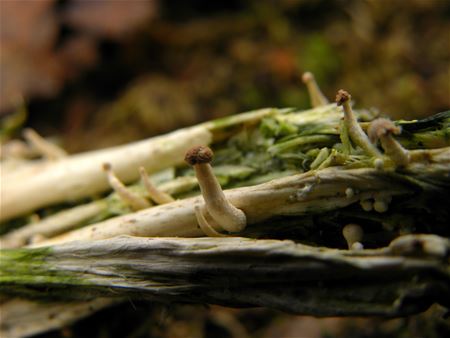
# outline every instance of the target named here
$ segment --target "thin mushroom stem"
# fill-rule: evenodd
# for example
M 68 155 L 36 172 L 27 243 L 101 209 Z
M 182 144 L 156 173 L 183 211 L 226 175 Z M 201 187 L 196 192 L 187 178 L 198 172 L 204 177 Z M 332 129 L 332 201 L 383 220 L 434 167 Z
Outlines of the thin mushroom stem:
M 209 163 L 212 161 L 213 153 L 211 149 L 207 147 L 199 146 L 193 148 L 186 153 L 185 159 L 188 164 L 192 165 L 195 171 L 202 194 L 205 201 L 206 210 L 213 220 L 222 228 L 230 232 L 238 232 L 242 230 L 246 227 L 247 222 L 245 213 L 231 204 L 225 197 L 221 187 L 212 171 L 212 167 Z
M 198 224 L 199 224 L 200 228 L 204 233 L 206 235 L 209 237 L 225 237 L 227 236 L 215 230 L 208 220 L 206 218 L 204 214 L 204 210 L 198 205 L 194 206 L 194 210 Z
M 309 94 L 311 105 L 314 108 L 327 105 L 329 102 L 322 92 L 321 92 L 320 88 L 317 83 L 314 76 L 311 72 L 305 72 L 302 76 L 302 80 L 303 82 L 306 86 Z
M 156 187 L 154 185 L 150 180 L 146 171 L 144 167 L 140 167 L 139 169 L 140 175 L 149 196 L 151 200 L 152 200 L 158 204 L 158 205 L 172 202 L 175 200 L 170 195 L 160 190 Z
M 354 143 L 362 148 L 368 154 L 375 157 L 380 157 L 382 156 L 376 147 L 372 144 L 367 136 L 362 129 L 357 121 L 350 104 L 351 96 L 347 91 L 340 89 L 336 96 L 336 102 L 338 106 L 343 106 L 344 114 L 344 126 L 347 128 L 349 136 Z
M 111 187 L 128 206 L 135 211 L 147 208 L 152 205 L 145 199 L 139 196 L 128 189 L 118 178 L 113 172 L 111 164 L 107 163 L 103 163 L 103 169 L 107 176 L 108 181 Z
M 48 141 L 38 134 L 35 130 L 31 129 L 24 129 L 23 135 L 27 142 L 41 154 L 41 155 L 50 160 L 57 160 L 66 157 L 67 153 L 62 149 L 56 145 Z
M 393 135 L 397 135 L 401 133 L 401 128 L 395 125 L 391 120 L 383 118 L 378 118 L 371 123 L 368 130 L 368 134 L 371 141 L 375 143 L 379 139 L 382 147 L 384 150 L 386 155 L 398 166 L 406 166 L 410 161 L 410 155 L 408 150 L 404 149 L 398 141 L 394 139 Z

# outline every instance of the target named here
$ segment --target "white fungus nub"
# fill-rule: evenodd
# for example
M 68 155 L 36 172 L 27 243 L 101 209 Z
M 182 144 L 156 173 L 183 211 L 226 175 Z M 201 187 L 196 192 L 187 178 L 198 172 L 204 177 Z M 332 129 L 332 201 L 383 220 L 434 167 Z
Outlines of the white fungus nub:
M 343 228 L 342 233 L 347 243 L 348 247 L 348 249 L 355 250 L 362 250 L 363 246 L 361 242 L 363 238 L 363 230 L 360 225 L 354 224 L 348 224 Z
M 351 187 L 347 187 L 345 191 L 345 194 L 348 199 L 351 199 L 354 195 L 354 191 Z

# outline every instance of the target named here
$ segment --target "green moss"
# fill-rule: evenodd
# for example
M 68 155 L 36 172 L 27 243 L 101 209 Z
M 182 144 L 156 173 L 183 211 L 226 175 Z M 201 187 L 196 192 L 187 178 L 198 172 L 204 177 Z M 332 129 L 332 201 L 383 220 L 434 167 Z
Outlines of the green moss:
M 47 288 L 64 284 L 90 285 L 86 279 L 80 278 L 79 273 L 63 270 L 53 265 L 49 261 L 53 253 L 51 248 L 23 249 L 3 250 L 0 251 L 0 293 L 32 296 L 30 295 L 38 296 L 43 291 L 35 288 L 40 285 Z M 33 286 L 30 290 L 27 286 Z
M 17 108 L 14 113 L 0 120 L 0 142 L 4 142 L 11 138 L 24 124 L 28 116 L 27 108 L 25 102 L 21 99 Z

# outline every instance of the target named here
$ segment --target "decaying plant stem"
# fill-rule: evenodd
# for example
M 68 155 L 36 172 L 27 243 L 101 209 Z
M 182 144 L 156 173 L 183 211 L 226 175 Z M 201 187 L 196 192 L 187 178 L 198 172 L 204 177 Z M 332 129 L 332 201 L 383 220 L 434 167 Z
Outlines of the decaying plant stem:
M 369 168 L 344 170 L 338 167 L 332 167 L 316 172 L 311 172 L 290 176 L 259 185 L 225 191 L 226 198 L 235 206 L 244 211 L 249 225 L 263 221 L 275 216 L 286 215 L 302 215 L 339 209 L 361 200 L 384 196 L 412 195 L 417 187 L 406 177 L 391 171 L 381 171 Z M 198 228 L 195 213 L 195 205 L 203 203 L 201 196 L 169 203 L 111 219 L 76 230 L 36 244 L 42 246 L 78 240 L 93 240 L 109 238 L 121 235 L 128 235 L 148 237 L 155 236 L 182 236 L 187 237 L 202 236 L 202 231 Z M 450 148 L 435 150 L 436 163 L 427 163 L 427 175 L 443 177 L 443 171 L 447 170 L 450 162 Z M 418 182 L 423 169 L 419 164 L 418 167 L 409 168 L 411 178 L 417 176 Z M 349 197 L 345 192 L 349 187 L 358 192 Z M 434 152 L 429 152 L 432 159 Z M 437 186 L 437 191 L 444 188 Z M 449 182 L 441 182 L 447 186 Z M 305 191 L 305 186 L 311 188 Z M 434 167 L 436 172 L 432 174 Z
M 96 201 L 69 209 L 60 212 L 43 220 L 29 224 L 5 235 L 0 238 L 0 247 L 3 249 L 19 247 L 23 246 L 31 242 L 32 238 L 38 235 L 44 238 L 49 238 L 62 232 L 71 230 L 81 224 L 86 220 L 94 217 L 103 212 L 107 206 L 106 200 L 99 200 L 101 201 Z
M 181 129 L 168 134 L 116 147 L 73 155 L 55 162 L 44 161 L 28 164 L 16 174 L 12 172 L 2 180 L 2 201 L 0 217 L 0 221 L 5 221 L 48 205 L 80 199 L 108 190 L 109 186 L 102 169 L 102 165 L 107 162 L 112 165 L 118 177 L 125 183 L 136 181 L 139 177 L 138 167 L 143 166 L 150 174 L 169 167 L 182 163 L 185 152 L 190 148 L 200 144 L 207 145 L 211 143 L 213 136 L 212 132 L 231 126 L 259 120 L 263 117 L 283 110 L 271 109 L 263 109 L 223 119 L 208 122 L 192 127 Z M 215 137 L 221 138 L 219 131 Z
M 449 196 L 450 150 L 447 137 L 449 112 L 430 122 L 435 129 L 428 133 L 430 121 L 414 121 L 399 137 L 413 146 L 406 150 L 409 158 L 396 166 L 392 144 L 402 147 L 391 134 L 387 141 L 382 138 L 383 154 L 367 137 L 368 122 L 359 123 L 350 105 L 349 93 L 341 92 L 338 103 L 344 105 L 344 113 L 335 105 L 321 106 L 327 102 L 314 91 L 316 108 L 308 111 L 266 109 L 206 123 L 156 138 L 116 148 L 72 156 L 54 162 L 25 162 L 16 173 L 9 171 L 3 193 L 1 221 L 24 215 L 33 210 L 67 201 L 77 203 L 80 198 L 96 198 L 92 194 L 106 191 L 108 186 L 100 165 L 111 162 L 121 181 L 135 183 L 141 173 L 146 191 L 136 183 L 125 192 L 165 204 L 97 222 L 102 219 L 131 211 L 114 204 L 114 194 L 52 215 L 36 224 L 21 228 L 1 238 L 13 246 L 20 246 L 36 235 L 42 237 L 40 242 L 19 250 L 5 250 L 0 255 L 0 290 L 10 295 L 38 297 L 48 300 L 85 299 L 88 303 L 72 303 L 63 308 L 60 303 L 41 305 L 12 301 L 1 305 L 8 315 L 0 324 L 0 332 L 8 338 L 41 332 L 88 314 L 90 306 L 101 308 L 122 297 L 144 297 L 164 302 L 180 301 L 221 304 L 235 306 L 265 306 L 292 312 L 316 315 L 372 315 L 395 316 L 419 312 L 435 301 L 444 303 L 442 295 L 448 295 L 448 240 L 435 236 L 405 236 L 397 239 L 387 248 L 381 248 L 405 230 L 408 234 L 408 213 L 418 207 L 427 215 L 436 215 L 437 224 L 429 224 L 426 232 L 446 235 L 448 231 L 442 228 L 442 219 L 448 219 L 449 211 L 440 209 Z M 179 166 L 186 150 L 194 145 L 211 145 L 220 154 L 219 167 L 208 167 L 207 173 L 196 170 L 203 196 L 174 201 L 162 192 L 172 193 L 170 186 L 182 179 L 190 181 L 189 196 L 195 195 L 196 180 L 188 168 Z M 259 238 L 263 227 L 268 225 L 276 236 L 282 222 L 294 219 L 302 236 L 288 238 L 324 247 L 310 247 L 288 241 L 253 240 L 240 238 L 167 239 L 150 239 L 141 237 L 166 236 L 197 237 L 206 235 L 226 237 L 218 231 L 225 229 L 242 235 Z M 210 213 L 217 214 L 212 200 L 218 200 L 219 219 L 223 216 L 223 205 L 231 205 L 246 215 L 237 223 L 227 216 L 219 227 Z M 163 169 L 171 172 L 171 178 L 156 189 L 147 178 L 145 167 L 151 172 Z M 308 235 L 308 219 L 312 219 L 315 231 L 325 223 L 329 225 L 322 238 Z M 17 311 L 30 317 L 31 327 L 22 329 L 12 314 Z M 246 187 L 221 191 L 214 170 L 222 181 Z M 85 227 L 45 240 L 79 224 Z M 326 231 L 336 232 L 342 243 L 327 237 Z M 385 237 L 380 240 L 373 240 L 373 227 Z M 100 214 L 95 224 L 85 226 L 95 213 Z M 344 246 L 344 237 L 352 251 L 331 249 Z M 58 312 L 57 320 L 41 317 Z M 137 210 L 149 206 L 145 202 L 133 207 Z M 343 223 L 332 218 L 337 215 L 346 219 Z M 341 226 L 351 223 L 353 230 Z M 96 300 L 97 295 L 111 298 Z M 416 135 L 414 127 L 423 132 Z
M 194 127 L 187 129 L 181 130 L 162 136 L 105 150 L 101 150 L 75 155 L 53 162 L 44 162 L 31 168 L 26 173 L 22 171 L 20 178 L 16 178 L 14 174 L 8 175 L 8 179 L 2 182 L 2 208 L 0 216 L 1 221 L 7 220 L 19 215 L 50 204 L 78 199 L 107 190 L 109 186 L 101 165 L 106 162 L 111 163 L 118 177 L 125 183 L 139 179 L 138 166 L 144 166 L 148 172 L 152 173 L 182 162 L 184 153 L 191 147 L 198 144 L 208 144 L 212 141 L 210 132 L 205 127 Z
M 30 223 L 24 226 L 9 232 L 0 237 L 0 248 L 5 249 L 22 247 L 33 242 L 33 238 L 39 237 L 44 240 L 74 229 L 75 228 L 91 223 L 90 220 L 96 219 L 99 215 L 108 214 L 111 202 L 111 197 L 114 199 L 114 195 L 84 204 L 79 205 L 72 208 L 66 209 L 44 218 Z M 158 192 L 164 196 L 170 193 L 178 193 L 189 189 L 193 186 L 197 186 L 196 178 L 190 177 L 180 177 L 180 178 L 158 185 Z
M 0 266 L 0 290 L 9 294 L 25 295 L 45 299 L 90 299 L 101 296 L 116 298 L 126 296 L 178 302 L 211 303 L 233 306 L 262 306 L 295 313 L 319 316 L 360 315 L 398 316 L 421 312 L 434 302 L 446 305 L 450 295 L 450 276 L 447 263 L 450 247 L 449 240 L 433 235 L 408 235 L 397 239 L 384 249 L 356 251 L 324 249 L 297 244 L 290 241 L 268 240 L 256 240 L 236 237 L 183 239 L 179 238 L 139 238 L 126 236 L 100 241 L 81 241 L 40 249 L 20 249 L 3 251 Z M 378 287 L 383 283 L 383 291 Z

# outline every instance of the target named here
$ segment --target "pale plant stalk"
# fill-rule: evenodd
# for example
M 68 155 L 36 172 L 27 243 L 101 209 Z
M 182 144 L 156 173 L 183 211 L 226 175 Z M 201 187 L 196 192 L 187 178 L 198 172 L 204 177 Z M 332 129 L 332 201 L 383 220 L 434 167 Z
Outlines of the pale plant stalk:
M 27 224 L 0 237 L 0 248 L 4 249 L 20 247 L 34 241 L 32 240 L 40 237 L 41 241 L 55 236 L 61 234 L 87 222 L 100 214 L 107 212 L 109 205 L 107 198 L 76 206 L 56 213 L 41 220 Z M 190 190 L 197 186 L 197 179 L 194 177 L 187 176 L 177 178 L 177 179 L 162 183 L 157 186 L 158 191 L 168 195 L 182 193 Z
M 1 222 L 42 207 L 61 202 L 75 200 L 108 190 L 109 186 L 101 165 L 106 162 L 111 163 L 118 177 L 125 183 L 129 183 L 139 178 L 138 166 L 143 166 L 150 173 L 181 163 L 185 152 L 191 147 L 198 144 L 209 144 L 211 140 L 211 134 L 205 127 L 193 127 L 150 139 L 117 147 L 75 155 L 53 162 L 42 162 L 40 166 L 35 166 L 26 173 L 22 170 L 20 177 L 10 174 L 2 183 Z
M 140 179 L 138 169 L 141 165 L 150 174 L 182 163 L 185 152 L 192 147 L 198 145 L 208 145 L 212 142 L 213 134 L 215 138 L 227 137 L 226 132 L 222 133 L 222 129 L 231 126 L 258 121 L 265 116 L 284 111 L 268 108 L 241 114 L 223 119 L 211 121 L 156 137 L 145 140 L 111 148 L 72 155 L 57 161 L 34 161 L 22 167 L 17 174 L 8 170 L 8 174 L 2 175 L 0 221 L 5 221 L 49 205 L 85 198 L 109 190 L 108 182 L 102 169 L 103 163 L 110 163 L 119 179 L 126 184 Z
M 77 206 L 57 213 L 42 220 L 28 224 L 22 227 L 8 233 L 0 238 L 0 248 L 4 249 L 21 247 L 31 241 L 38 236 L 43 239 L 49 238 L 56 235 L 70 230 L 89 219 L 105 211 L 108 207 L 107 201 L 101 200 Z
M 368 168 L 347 170 L 337 167 L 333 167 L 325 169 L 281 178 L 260 185 L 224 191 L 228 201 L 245 213 L 248 225 L 260 222 L 275 216 L 284 215 L 304 215 L 313 212 L 322 212 L 339 209 L 356 202 L 370 199 L 375 197 L 379 198 L 412 193 L 414 189 L 406 183 L 392 178 L 393 172 Z M 203 197 L 199 196 L 154 207 L 111 219 L 63 234 L 52 239 L 38 243 L 33 246 L 44 246 L 78 240 L 93 240 L 104 239 L 122 235 L 127 235 L 147 237 L 160 236 L 173 236 L 194 237 L 203 235 L 197 224 L 195 209 L 195 205 L 203 205 Z M 447 170 L 450 162 L 450 147 L 428 152 L 430 157 L 436 164 L 422 163 L 413 164 L 408 167 L 409 174 L 413 176 L 422 172 L 425 166 L 429 175 L 435 170 L 439 172 Z M 356 192 L 350 196 L 346 192 L 349 187 Z
M 300 215 L 313 211 L 325 211 L 345 206 L 357 201 L 367 201 L 375 196 L 379 199 L 386 195 L 387 200 L 392 195 L 408 192 L 406 186 L 392 184 L 390 179 L 391 170 L 361 169 L 344 170 L 334 167 L 315 172 L 315 171 L 283 178 L 259 185 L 225 191 L 226 197 L 237 207 L 245 211 L 249 225 L 277 215 L 295 214 Z M 203 196 L 177 201 L 111 219 L 76 230 L 36 244 L 41 245 L 64 242 L 69 240 L 102 239 L 124 234 L 143 236 L 200 236 L 204 233 L 197 227 L 195 207 L 203 204 Z M 406 174 L 417 175 L 424 173 L 428 175 L 448 172 L 450 160 L 450 148 L 432 150 L 419 150 L 410 152 L 414 160 L 408 167 Z M 46 220 L 39 226 L 35 225 L 12 232 L 9 238 L 9 243 L 29 237 L 33 234 L 39 234 L 48 237 L 69 228 L 72 223 L 68 221 L 65 229 L 63 220 L 68 216 L 77 218 L 77 214 L 68 210 L 47 220 L 52 226 L 45 230 Z M 189 187 L 196 184 L 194 178 L 184 177 L 176 188 L 176 181 L 160 184 L 159 189 L 164 192 L 173 193 L 180 189 L 184 189 L 186 178 Z M 97 207 L 86 206 L 86 210 L 95 211 Z M 353 194 L 347 194 L 350 189 Z

